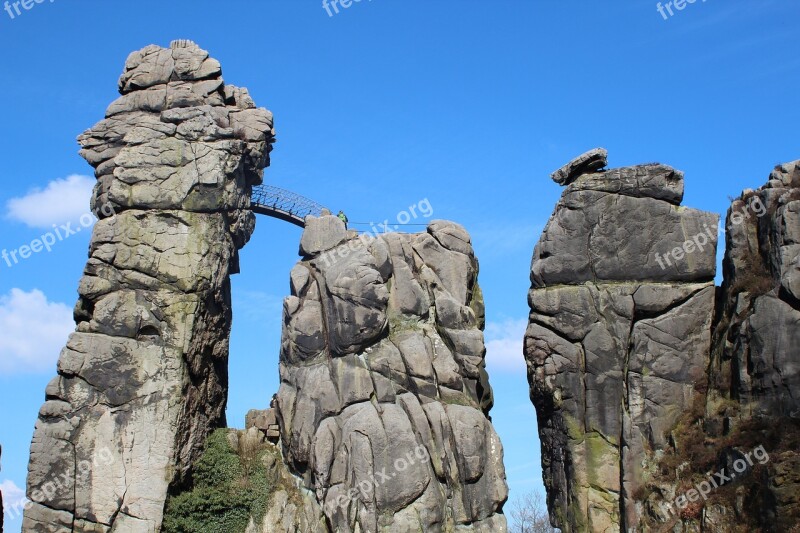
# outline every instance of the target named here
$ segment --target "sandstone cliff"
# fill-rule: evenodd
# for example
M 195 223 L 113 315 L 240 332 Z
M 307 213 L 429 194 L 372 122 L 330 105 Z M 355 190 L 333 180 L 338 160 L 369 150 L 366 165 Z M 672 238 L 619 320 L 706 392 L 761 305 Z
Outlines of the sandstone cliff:
M 98 180 L 91 205 L 101 218 L 94 228 L 86 267 L 80 283 L 75 315 L 77 325 L 58 361 L 58 376 L 48 385 L 32 442 L 27 494 L 34 504 L 25 514 L 23 532 L 110 531 L 150 533 L 159 529 L 169 486 L 182 483 L 201 451 L 211 429 L 225 425 L 228 345 L 231 312 L 229 276 L 238 270 L 238 250 L 246 243 L 254 228 L 254 215 L 248 210 L 252 185 L 260 182 L 273 138 L 271 113 L 255 107 L 246 90 L 223 84 L 219 63 L 189 41 L 175 41 L 168 50 L 151 45 L 129 56 L 118 87 L 122 96 L 108 107 L 106 118 L 80 137 L 81 154 L 94 168 Z
M 679 207 L 683 194 L 683 174 L 658 163 L 605 171 L 606 152 L 598 149 L 583 155 L 552 175 L 554 180 L 567 187 L 534 252 L 531 270 L 530 321 L 524 342 L 532 399 L 538 412 L 544 474 L 551 520 L 564 531 L 684 531 L 788 531 L 798 520 L 798 381 L 800 366 L 800 317 L 797 304 L 800 219 L 798 215 L 798 171 L 796 162 L 777 168 L 764 188 L 747 192 L 734 203 L 728 216 L 724 282 L 715 306 L 716 215 Z M 741 473 L 717 485 L 713 472 Z
M 23 532 L 153 533 L 159 531 L 289 532 L 506 531 L 502 508 L 507 496 L 502 447 L 488 415 L 493 399 L 484 364 L 484 303 L 477 283 L 478 265 L 467 233 L 457 224 L 437 220 L 423 234 L 360 239 L 335 216 L 308 217 L 300 248 L 303 259 L 291 272 L 291 295 L 285 301 L 280 370 L 281 385 L 272 410 L 250 413 L 247 431 L 226 430 L 228 344 L 231 321 L 230 276 L 238 271 L 238 253 L 254 231 L 255 217 L 249 208 L 252 186 L 261 182 L 273 140 L 272 114 L 256 107 L 246 90 L 223 84 L 219 63 L 191 42 L 175 41 L 168 50 L 152 45 L 130 55 L 119 83 L 121 97 L 110 105 L 104 119 L 79 138 L 83 155 L 98 176 L 91 204 L 98 215 L 75 311 L 76 327 L 58 361 L 58 375 L 48 386 L 31 447 L 27 495 L 36 503 L 25 512 Z
M 281 382 L 277 402 L 283 452 L 291 471 L 303 480 L 304 487 L 315 493 L 332 531 L 448 531 L 461 530 L 501 532 L 507 528 L 501 510 L 507 496 L 502 447 L 487 415 L 493 401 L 484 367 L 483 302 L 477 281 L 478 265 L 467 233 L 456 223 L 433 221 L 424 234 L 389 234 L 366 240 L 347 233 L 337 217 L 308 218 L 300 249 L 305 258 L 291 272 L 291 295 L 285 300 L 280 372 Z
M 524 345 L 532 396 L 539 418 L 545 483 L 552 520 L 566 532 L 614 530 L 615 525 L 636 523 L 641 510 L 637 505 L 643 470 L 650 468 L 644 451 L 664 445 L 664 434 L 690 404 L 696 386 L 702 381 L 711 339 L 710 325 L 713 306 L 717 216 L 680 207 L 683 191 L 683 174 L 664 165 L 648 165 L 603 171 L 605 153 L 596 154 L 597 164 L 584 174 L 584 166 L 573 163 L 553 176 L 568 185 L 534 252 L 529 299 L 531 314 Z M 699 235 L 703 245 L 680 261 L 665 255 Z
M 214 433 L 196 469 L 196 481 L 190 491 L 174 495 L 167 504 L 165 532 L 194 530 L 202 526 L 217 530 L 253 533 L 402 532 L 507 531 L 502 508 L 507 496 L 502 447 L 487 415 L 493 400 L 484 365 L 484 306 L 477 280 L 478 266 L 467 232 L 455 223 L 434 220 L 424 234 L 388 234 L 373 238 L 347 231 L 339 217 L 308 217 L 300 245 L 301 260 L 290 272 L 291 295 L 285 299 L 280 362 L 281 385 L 270 410 L 249 412 L 246 432 Z M 207 501 L 214 500 L 217 513 L 209 515 Z M 221 466 L 231 461 L 235 476 Z
M 800 417 L 800 273 L 800 160 L 777 167 L 770 175 L 767 184 L 757 190 L 747 190 L 731 204 L 726 223 L 726 252 L 723 264 L 724 278 L 715 335 L 714 361 L 711 369 L 715 387 L 736 397 L 745 413 Z

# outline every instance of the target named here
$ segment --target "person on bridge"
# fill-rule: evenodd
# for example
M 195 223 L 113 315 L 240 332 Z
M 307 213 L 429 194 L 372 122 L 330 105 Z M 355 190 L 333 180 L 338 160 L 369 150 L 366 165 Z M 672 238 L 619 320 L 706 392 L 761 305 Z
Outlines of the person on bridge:
M 338 218 L 342 220 L 344 224 L 346 229 L 347 229 L 348 223 L 348 219 L 344 212 L 341 209 L 338 213 Z

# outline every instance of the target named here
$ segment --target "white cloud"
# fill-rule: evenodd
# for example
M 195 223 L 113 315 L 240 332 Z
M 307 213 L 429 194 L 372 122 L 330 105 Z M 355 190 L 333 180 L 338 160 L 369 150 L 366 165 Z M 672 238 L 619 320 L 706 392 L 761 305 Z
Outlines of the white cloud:
M 7 202 L 7 217 L 35 228 L 51 228 L 53 224 L 59 224 L 77 220 L 83 215 L 90 212 L 89 203 L 95 179 L 87 176 L 79 175 L 71 175 L 66 178 L 53 180 L 43 189 L 34 189 L 24 196 L 17 198 L 13 198 Z
M 23 507 L 27 501 L 24 491 L 17 486 L 13 481 L 7 479 L 0 482 L 0 487 L 3 497 L 3 510 L 7 520 L 19 518 L 23 510 Z
M 541 468 L 541 461 L 534 461 L 507 468 L 506 469 L 506 473 L 507 475 L 523 471 L 531 470 L 532 469 Z
M 0 296 L 0 338 L 0 373 L 5 375 L 34 372 L 53 371 L 59 354 L 74 326 L 71 308 L 64 304 L 48 301 L 44 293 L 36 289 L 28 292 L 15 288 L 7 296 Z
M 489 371 L 508 372 L 526 372 L 526 366 L 523 354 L 523 342 L 524 334 L 528 324 L 527 319 L 511 319 L 501 322 L 488 322 L 485 331 L 487 355 L 486 362 Z

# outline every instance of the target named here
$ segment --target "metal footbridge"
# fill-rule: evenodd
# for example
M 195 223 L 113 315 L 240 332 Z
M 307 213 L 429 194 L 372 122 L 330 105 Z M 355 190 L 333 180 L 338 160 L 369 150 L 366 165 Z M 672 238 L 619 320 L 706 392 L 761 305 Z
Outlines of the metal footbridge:
M 320 216 L 325 206 L 290 191 L 269 185 L 260 185 L 253 188 L 251 199 L 251 209 L 256 213 L 276 218 L 293 224 L 300 227 L 305 227 L 305 217 L 309 215 Z

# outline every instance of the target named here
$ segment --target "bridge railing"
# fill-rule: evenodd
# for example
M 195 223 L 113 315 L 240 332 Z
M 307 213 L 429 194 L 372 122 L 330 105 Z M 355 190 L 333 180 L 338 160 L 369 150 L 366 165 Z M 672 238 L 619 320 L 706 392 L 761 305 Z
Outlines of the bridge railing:
M 260 185 L 253 188 L 251 199 L 251 208 L 256 212 L 291 222 L 303 227 L 305 217 L 309 215 L 320 216 L 324 206 L 300 195 L 284 189 L 270 185 Z

